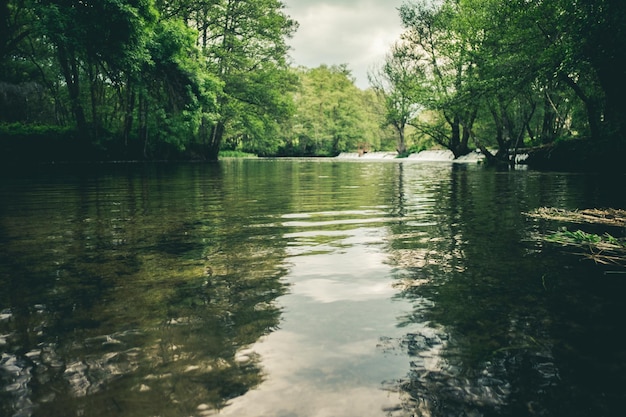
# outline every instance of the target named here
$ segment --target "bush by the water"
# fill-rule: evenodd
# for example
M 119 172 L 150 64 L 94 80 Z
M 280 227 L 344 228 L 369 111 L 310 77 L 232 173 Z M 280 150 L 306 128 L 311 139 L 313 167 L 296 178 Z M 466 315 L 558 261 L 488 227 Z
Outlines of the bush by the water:
M 80 141 L 76 129 L 50 125 L 30 125 L 18 123 L 0 125 L 0 160 L 6 164 L 22 162 L 45 162 L 66 161 L 84 159 L 94 152 L 88 152 L 90 147 Z

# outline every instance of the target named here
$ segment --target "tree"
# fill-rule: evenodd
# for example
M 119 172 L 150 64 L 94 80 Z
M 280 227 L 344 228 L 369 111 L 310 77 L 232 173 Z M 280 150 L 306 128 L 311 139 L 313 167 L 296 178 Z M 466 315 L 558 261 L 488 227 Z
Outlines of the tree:
M 108 84 L 116 85 L 124 82 L 126 78 L 123 74 L 139 70 L 142 62 L 146 60 L 145 48 L 148 34 L 156 20 L 156 13 L 151 0 L 139 0 L 127 1 L 105 0 L 96 2 L 65 0 L 41 0 L 37 8 L 37 15 L 42 28 L 42 33 L 54 46 L 62 77 L 67 88 L 70 106 L 77 127 L 82 136 L 96 138 L 102 126 L 102 116 L 99 111 L 105 96 Z M 90 112 L 89 116 L 86 110 L 86 102 Z M 85 92 L 85 83 L 89 91 Z
M 5 64 L 12 54 L 20 49 L 20 44 L 32 33 L 31 23 L 33 18 L 32 11 L 33 6 L 30 1 L 25 1 L 17 2 L 9 0 L 0 0 L 0 63 Z M 6 73 L 0 72 L 2 78 L 6 77 Z
M 484 152 L 495 160 L 509 160 L 511 150 L 528 143 L 553 143 L 558 137 L 580 135 L 594 138 L 596 142 L 621 144 L 624 132 L 622 95 L 626 92 L 626 74 L 617 59 L 621 59 L 626 42 L 623 28 L 626 20 L 626 7 L 623 2 L 615 1 L 520 0 L 505 2 L 498 0 L 442 0 L 435 2 L 419 1 L 401 6 L 400 15 L 406 29 L 403 38 L 409 47 L 409 57 L 424 69 L 423 85 L 428 93 L 418 100 L 439 117 L 418 125 L 419 129 L 458 155 L 468 152 L 467 139 L 471 137 Z M 486 147 L 495 145 L 499 150 L 492 156 Z M 586 117 L 580 117 L 582 108 Z
M 473 30 L 482 34 L 480 46 L 476 52 L 483 94 L 493 115 L 501 121 L 493 120 L 503 126 L 498 130 L 511 137 L 519 135 L 508 132 L 513 124 L 526 128 L 528 136 L 533 142 L 550 143 L 563 134 L 576 97 L 571 94 L 575 91 L 589 109 L 597 108 L 597 89 L 594 85 L 592 71 L 573 57 L 571 48 L 563 42 L 563 30 L 556 23 L 562 11 L 556 2 L 509 2 L 504 5 L 497 1 L 477 2 L 473 0 L 466 0 L 466 11 L 475 7 L 482 8 L 481 12 L 465 19 Z M 594 132 L 598 117 L 597 112 L 588 110 L 589 125 Z M 517 123 L 507 109 L 513 101 L 520 110 Z M 501 148 L 504 152 L 509 144 L 504 140 Z M 530 127 L 534 118 L 537 128 Z
M 196 136 L 204 119 L 214 117 L 216 110 L 216 95 L 220 88 L 220 81 L 201 64 L 200 52 L 196 46 L 197 32 L 186 25 L 180 20 L 173 19 L 160 21 L 155 29 L 149 48 L 150 61 L 145 63 L 135 88 L 139 94 L 137 109 L 140 122 L 138 138 L 145 157 L 148 149 L 148 130 L 152 131 L 157 144 L 168 144 L 179 150 L 196 147 L 190 138 Z M 131 96 L 136 94 L 128 85 Z M 152 129 L 148 129 L 149 124 L 153 124 Z
M 624 99 L 626 92 L 626 69 L 623 64 L 626 47 L 626 3 L 619 0 L 578 0 L 573 2 L 558 0 L 558 21 L 562 42 L 568 50 L 570 59 L 568 63 L 579 71 L 572 72 L 568 80 L 575 82 L 578 76 L 583 76 L 585 70 L 591 69 L 591 74 L 597 81 L 601 95 L 600 100 L 596 99 L 591 104 L 597 106 L 599 100 L 601 109 L 593 108 L 588 111 L 596 118 L 595 122 L 601 126 L 592 133 L 596 140 L 601 138 L 611 141 L 620 146 L 624 146 L 626 139 L 626 124 L 624 117 L 626 106 Z
M 272 131 L 271 123 L 289 115 L 289 106 L 283 99 L 293 85 L 288 74 L 286 38 L 290 37 L 298 25 L 283 12 L 283 3 L 277 0 L 238 1 L 234 0 L 216 0 L 211 2 L 193 2 L 193 9 L 185 9 L 189 18 L 195 18 L 195 23 L 200 33 L 199 42 L 206 58 L 208 70 L 221 81 L 222 87 L 217 96 L 217 111 L 215 119 L 204 118 L 200 132 L 201 142 L 205 144 L 205 157 L 210 160 L 216 160 L 228 129 L 234 129 L 237 135 L 256 137 L 261 131 Z
M 182 151 L 215 159 L 223 141 L 248 142 L 249 148 L 270 153 L 278 147 L 276 140 L 279 123 L 290 115 L 293 108 L 290 98 L 296 80 L 287 65 L 287 46 L 284 40 L 295 30 L 296 24 L 284 14 L 282 2 L 275 0 L 247 1 L 221 0 L 5 0 L 0 2 L 0 77 L 0 91 L 29 100 L 44 85 L 57 103 L 57 122 L 75 126 L 84 143 L 112 158 L 152 157 Z M 3 120 L 26 121 L 32 113 L 21 108 L 4 116 Z M 23 81 L 25 70 L 37 83 L 26 85 Z M 0 108 L 8 107 L 2 100 Z
M 569 1 L 561 0 L 547 1 L 541 0 L 504 2 L 493 0 L 489 1 L 461 0 L 466 5 L 464 15 L 469 16 L 472 10 L 482 10 L 473 13 L 474 25 L 473 32 L 483 34 L 483 41 L 480 47 L 482 79 L 488 84 L 504 92 L 510 85 L 514 94 L 531 90 L 543 102 L 540 107 L 544 116 L 541 142 L 548 143 L 554 140 L 554 131 L 558 131 L 567 112 L 574 110 L 572 102 L 582 105 L 586 114 L 586 120 L 574 121 L 581 133 L 597 141 L 603 138 L 620 136 L 622 118 L 616 115 L 624 101 L 616 97 L 624 95 L 626 83 L 626 73 L 621 65 L 616 65 L 616 60 L 621 58 L 626 41 L 623 28 L 626 21 L 626 7 L 623 2 L 609 0 L 603 1 Z M 569 103 L 564 106 L 563 97 Z
M 37 122 L 52 123 L 62 121 L 63 117 L 58 95 L 58 84 L 56 80 L 58 68 L 50 69 L 50 48 L 40 42 L 36 43 L 32 39 L 41 39 L 41 32 L 36 13 L 36 2 L 28 0 L 17 1 L 9 0 L 0 0 L 0 122 L 14 122 L 33 123 Z
M 370 149 L 380 144 L 378 121 L 367 112 L 371 104 L 368 94 L 358 89 L 355 85 L 350 71 L 346 65 L 330 66 L 322 65 L 314 69 L 298 68 L 301 85 L 294 97 L 295 111 L 293 118 L 283 125 L 284 144 L 282 153 L 293 155 L 320 156 L 336 155 L 341 152 L 354 151 L 360 146 Z
M 533 63 L 519 37 L 526 38 L 533 32 L 533 25 L 521 18 L 510 3 L 502 5 L 500 1 L 492 0 L 482 1 L 463 0 L 455 2 L 457 6 L 453 20 L 456 30 L 469 46 L 470 59 L 472 67 L 472 76 L 466 80 L 466 96 L 478 104 L 474 126 L 469 132 L 475 143 L 487 157 L 489 162 L 508 163 L 514 160 L 510 154 L 515 153 L 517 148 L 523 146 L 525 137 L 531 132 L 531 121 L 537 112 L 540 94 L 537 86 L 541 86 L 544 92 L 549 98 L 548 83 L 540 80 Z M 489 147 L 497 146 L 497 152 L 493 156 Z M 544 130 L 548 127 L 544 122 Z
M 37 69 L 41 78 L 63 108 L 67 101 L 71 115 L 69 123 L 75 125 L 84 142 L 100 149 L 101 157 L 118 158 L 150 157 L 188 149 L 192 144 L 190 139 L 198 134 L 201 117 L 215 114 L 215 93 L 220 84 L 207 71 L 197 47 L 198 34 L 176 16 L 160 18 L 153 0 L 108 0 L 96 2 L 65 0 L 40 0 L 32 5 L 33 20 L 26 42 L 30 47 L 28 57 Z M 45 53 L 50 50 L 54 51 L 54 64 Z M 62 96 L 59 85 L 67 92 Z
M 424 0 L 414 3 L 405 3 L 399 10 L 405 31 L 401 37 L 406 45 L 404 49 L 404 59 L 413 60 L 413 68 L 420 68 L 423 75 L 420 83 L 427 94 L 421 95 L 419 104 L 441 116 L 441 120 L 435 118 L 436 122 L 420 123 L 416 125 L 419 130 L 433 138 L 436 142 L 450 149 L 456 157 L 470 153 L 468 143 L 477 111 L 477 104 L 468 96 L 467 85 L 475 75 L 475 65 L 470 52 L 473 46 L 455 24 L 455 17 L 458 12 L 458 3 L 454 1 L 444 1 L 440 3 L 432 3 Z
M 385 106 L 385 124 L 393 126 L 398 136 L 396 150 L 401 155 L 407 153 L 407 145 L 405 137 L 405 129 L 417 115 L 421 109 L 420 103 L 420 95 L 423 95 L 420 83 L 425 77 L 423 69 L 414 61 L 408 59 L 404 44 L 397 43 L 388 54 L 385 62 L 380 70 L 367 74 L 370 84 L 375 92 L 379 95 Z

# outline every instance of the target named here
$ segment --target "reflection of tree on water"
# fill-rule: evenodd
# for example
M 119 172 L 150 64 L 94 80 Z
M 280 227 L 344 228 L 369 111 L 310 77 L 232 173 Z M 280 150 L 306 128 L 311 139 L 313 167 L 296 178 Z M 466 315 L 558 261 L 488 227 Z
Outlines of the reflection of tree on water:
M 589 415 L 590 410 L 604 414 L 625 398 L 612 384 L 604 380 L 591 382 L 581 377 L 586 370 L 602 365 L 603 358 L 593 358 L 596 363 L 583 365 L 571 344 L 581 342 L 572 339 L 563 325 L 594 326 L 589 322 L 571 320 L 577 310 L 593 315 L 610 299 L 592 299 L 579 280 L 598 275 L 575 264 L 575 271 L 566 269 L 572 258 L 543 257 L 520 242 L 526 226 L 521 214 L 526 204 L 539 205 L 543 203 L 524 201 L 540 192 L 529 189 L 517 196 L 517 175 L 470 175 L 461 169 L 452 171 L 448 188 L 422 190 L 408 179 L 405 201 L 420 203 L 404 210 L 422 217 L 400 224 L 394 229 L 390 249 L 391 260 L 400 268 L 397 277 L 399 296 L 413 301 L 414 309 L 410 315 L 400 318 L 400 326 L 422 324 L 421 331 L 408 334 L 401 340 L 381 340 L 382 349 L 402 349 L 412 356 L 411 370 L 405 379 L 384 384 L 387 389 L 400 391 L 405 400 L 403 407 L 407 413 L 422 416 L 448 416 Z M 540 178 L 526 183 L 541 188 Z M 602 384 L 605 397 L 593 385 Z M 554 277 L 550 284 L 546 284 L 545 276 Z M 580 394 L 594 391 L 598 396 Z M 590 355 L 602 356 L 599 349 Z M 615 323 L 616 317 L 606 317 Z M 578 327 L 577 332 L 588 331 Z
M 140 186 L 104 190 L 98 195 L 75 196 L 71 191 L 28 216 L 30 227 L 25 231 L 20 221 L 7 221 L 5 249 L 0 260 L 0 283 L 7 290 L 0 298 L 0 414 L 10 416 L 202 415 L 224 406 L 229 399 L 244 393 L 263 380 L 257 355 L 242 350 L 279 325 L 280 311 L 272 302 L 285 291 L 281 278 L 282 249 L 280 239 L 269 239 L 270 229 L 242 227 L 236 200 L 229 202 L 199 176 L 185 177 L 166 192 L 179 193 L 162 199 L 162 190 L 146 200 L 146 178 L 130 178 Z M 180 209 L 166 205 L 182 201 L 187 203 Z M 132 189 L 142 189 L 142 196 L 132 194 Z

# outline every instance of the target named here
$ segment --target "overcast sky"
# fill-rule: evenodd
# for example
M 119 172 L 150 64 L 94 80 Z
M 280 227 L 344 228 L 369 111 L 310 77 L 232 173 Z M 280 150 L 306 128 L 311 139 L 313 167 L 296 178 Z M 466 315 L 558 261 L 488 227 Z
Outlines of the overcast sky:
M 311 68 L 317 67 L 322 64 L 332 65 L 339 64 L 347 64 L 356 80 L 357 86 L 364 89 L 368 87 L 367 72 L 382 61 L 390 46 L 399 36 L 402 30 L 397 8 L 406 0 L 283 0 L 288 15 L 299 23 L 299 27 L 293 38 L 288 41 L 292 48 L 291 55 L 294 65 L 300 65 Z

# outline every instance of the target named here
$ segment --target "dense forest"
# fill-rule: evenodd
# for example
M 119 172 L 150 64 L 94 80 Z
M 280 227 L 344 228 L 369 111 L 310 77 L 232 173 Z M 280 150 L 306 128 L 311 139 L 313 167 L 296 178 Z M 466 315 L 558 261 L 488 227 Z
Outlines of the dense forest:
M 404 31 L 383 62 L 369 74 L 371 87 L 364 91 L 356 87 L 348 66 L 293 67 L 287 42 L 299 27 L 280 0 L 0 0 L 0 147 L 3 161 L 182 159 L 216 160 L 223 151 L 245 152 L 263 156 L 329 156 L 348 151 L 397 150 L 401 156 L 433 146 L 448 148 L 458 157 L 480 148 L 492 162 L 508 163 L 521 148 L 546 149 L 554 156 L 563 148 L 573 149 L 579 163 L 613 155 L 608 164 L 616 164 L 626 148 L 626 69 L 626 3 L 621 0 L 422 0 L 406 1 L 398 10 Z

